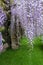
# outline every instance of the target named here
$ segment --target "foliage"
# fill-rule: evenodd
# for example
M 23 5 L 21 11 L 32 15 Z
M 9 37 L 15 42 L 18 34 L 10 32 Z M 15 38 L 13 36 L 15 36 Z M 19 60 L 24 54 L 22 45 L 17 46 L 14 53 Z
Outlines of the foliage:
M 25 37 L 22 37 L 20 40 L 20 44 L 23 45 L 29 45 L 29 39 Z
M 2 30 L 6 29 L 4 27 L 0 27 L 0 32 L 2 32 Z
M 43 44 L 42 36 L 43 36 L 43 35 L 40 35 L 41 36 L 34 37 L 33 42 L 34 46 L 35 45 Z

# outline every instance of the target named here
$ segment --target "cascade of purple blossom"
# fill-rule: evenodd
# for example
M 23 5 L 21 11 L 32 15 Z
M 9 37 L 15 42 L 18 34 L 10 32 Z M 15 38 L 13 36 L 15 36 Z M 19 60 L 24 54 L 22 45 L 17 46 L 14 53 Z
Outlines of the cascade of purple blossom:
M 0 28 L 4 26 L 3 25 L 6 19 L 6 15 L 2 8 L 0 6 Z M 3 49 L 2 37 L 1 30 L 0 32 L 0 53 Z
M 41 2 L 41 0 L 31 0 L 33 1 L 29 0 L 21 0 L 17 1 L 19 0 L 14 0 L 15 4 L 16 2 L 17 7 L 15 8 L 18 10 L 16 10 L 21 22 L 25 29 L 25 33 L 28 38 L 32 41 L 33 37 L 38 35 L 43 34 L 43 24 L 42 26 L 43 22 L 43 18 L 41 12 L 42 14 L 43 8 L 41 5 L 42 0 Z M 13 11 L 15 10 L 13 9 L 12 9 Z M 41 25 L 41 23 L 42 23 L 42 24 Z M 42 32 L 41 33 L 41 31 L 42 31 Z
M 3 25 L 7 18 L 5 13 L 1 7 L 0 8 L 0 26 L 4 26 Z
M 18 15 L 20 19 L 20 23 L 21 21 L 23 28 L 24 26 L 25 32 L 25 34 L 31 41 L 33 37 L 33 23 L 32 26 L 29 22 L 28 17 L 29 16 L 28 13 L 30 12 L 27 12 L 28 7 L 29 5 L 28 6 L 28 1 L 22 0 L 17 1 L 19 0 L 14 1 L 16 0 L 13 1 L 16 3 L 17 7 L 16 6 L 17 11 L 16 9 Z M 31 27 L 29 27 L 30 24 Z M 13 8 L 13 10 L 14 10 L 14 9 Z M 31 21 L 32 23 L 32 20 Z
M 24 26 L 25 31 L 25 35 L 30 39 L 31 43 L 32 43 L 33 38 L 36 36 L 43 34 L 43 3 L 40 2 L 43 2 L 42 0 L 13 0 L 12 7 L 11 6 L 12 18 L 13 22 L 12 23 L 12 29 L 13 31 L 14 20 L 14 16 L 17 15 L 18 15 L 20 19 L 20 23 L 21 21 L 23 28 Z M 14 4 L 16 4 L 16 7 L 14 7 Z

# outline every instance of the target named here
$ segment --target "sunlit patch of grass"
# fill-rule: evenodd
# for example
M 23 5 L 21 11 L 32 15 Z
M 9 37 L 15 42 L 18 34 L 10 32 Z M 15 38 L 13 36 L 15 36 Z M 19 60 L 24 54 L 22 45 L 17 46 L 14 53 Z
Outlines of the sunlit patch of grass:
M 20 44 L 23 45 L 29 44 L 29 39 L 25 37 L 22 37 L 20 40 Z

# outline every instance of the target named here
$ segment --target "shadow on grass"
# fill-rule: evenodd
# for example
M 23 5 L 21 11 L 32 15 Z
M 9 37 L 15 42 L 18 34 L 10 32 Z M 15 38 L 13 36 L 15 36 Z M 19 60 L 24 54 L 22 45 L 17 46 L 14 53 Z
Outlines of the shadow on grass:
M 43 51 L 43 44 L 41 44 L 38 46 L 41 51 Z
M 39 44 L 34 45 L 34 47 L 39 48 L 42 52 L 43 50 L 43 44 L 41 43 Z

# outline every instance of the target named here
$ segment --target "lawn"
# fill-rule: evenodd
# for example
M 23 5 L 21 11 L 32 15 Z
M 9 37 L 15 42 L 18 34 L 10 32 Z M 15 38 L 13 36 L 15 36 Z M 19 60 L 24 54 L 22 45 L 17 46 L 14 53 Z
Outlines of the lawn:
M 6 51 L 0 55 L 0 65 L 43 65 L 43 45 L 40 39 L 37 39 L 33 42 L 35 43 L 33 49 L 31 48 L 29 48 L 29 43 L 27 42 L 28 40 L 26 38 L 21 40 L 20 39 L 21 45 L 18 49 L 14 50 L 10 49 L 6 49 L 8 50 Z M 37 42 L 36 43 L 36 41 L 37 41 Z M 39 42 L 40 42 L 40 43 L 39 44 Z

